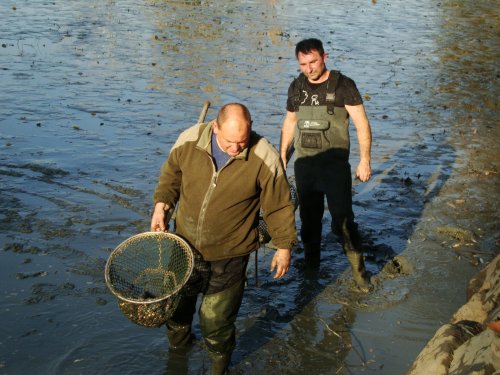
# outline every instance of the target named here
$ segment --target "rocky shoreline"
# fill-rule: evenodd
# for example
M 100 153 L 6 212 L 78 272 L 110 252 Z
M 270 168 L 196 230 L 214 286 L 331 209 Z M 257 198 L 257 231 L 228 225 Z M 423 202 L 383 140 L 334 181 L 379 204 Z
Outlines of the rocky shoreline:
M 467 291 L 468 301 L 454 314 L 449 323 L 442 326 L 417 357 L 407 375 L 425 375 L 429 374 L 442 375 L 474 374 L 481 375 L 493 374 L 500 370 L 500 308 L 499 304 L 500 292 L 500 254 L 491 263 L 470 280 Z

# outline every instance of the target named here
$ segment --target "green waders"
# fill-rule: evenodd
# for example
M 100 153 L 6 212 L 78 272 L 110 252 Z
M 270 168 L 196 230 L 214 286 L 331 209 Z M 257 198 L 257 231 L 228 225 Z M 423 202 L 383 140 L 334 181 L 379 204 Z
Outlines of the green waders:
M 191 332 L 191 324 L 193 319 L 193 315 L 195 311 L 197 296 L 187 296 L 183 295 L 180 300 L 178 305 L 172 317 L 166 322 L 167 334 L 171 351 L 172 350 L 183 350 L 188 349 L 194 340 L 194 336 Z
M 360 246 L 359 243 L 359 239 L 352 238 L 351 233 L 347 227 L 347 220 L 344 220 L 342 227 L 342 243 L 344 251 L 351 265 L 353 279 L 356 285 L 362 292 L 366 293 L 370 291 L 372 287 L 366 271 L 364 263 L 363 254 L 358 250 Z
M 200 324 L 205 343 L 211 360 L 211 375 L 218 375 L 227 373 L 232 352 L 235 346 L 235 322 L 242 300 L 244 289 L 244 279 L 232 286 L 220 292 L 204 296 L 200 309 Z
M 351 266 L 353 279 L 358 289 L 362 292 L 366 293 L 370 291 L 372 287 L 364 263 L 363 255 L 359 249 L 360 248 L 359 239 L 354 239 L 347 227 L 347 220 L 343 221 L 341 239 L 344 252 L 348 259 Z M 320 262 L 321 246 L 319 243 L 304 243 L 304 257 L 306 268 L 306 270 L 311 271 L 318 270 Z

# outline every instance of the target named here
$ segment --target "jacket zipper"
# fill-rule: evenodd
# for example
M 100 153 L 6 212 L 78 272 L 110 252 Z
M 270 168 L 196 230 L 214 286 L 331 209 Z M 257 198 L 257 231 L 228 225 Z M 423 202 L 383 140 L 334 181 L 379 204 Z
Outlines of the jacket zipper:
M 213 173 L 209 188 L 205 196 L 200 210 L 196 232 L 196 240 L 195 245 L 196 249 L 200 249 L 202 242 L 202 230 L 205 219 L 208 204 L 217 184 L 217 179 L 219 172 L 215 171 L 215 165 L 211 159 L 212 169 L 213 167 Z M 210 155 L 207 156 L 211 158 Z
M 212 163 L 213 173 L 209 188 L 205 196 L 200 210 L 196 232 L 196 240 L 195 245 L 196 249 L 200 249 L 202 244 L 202 229 L 204 225 L 205 218 L 207 211 L 207 207 L 213 193 L 217 185 L 217 181 L 218 177 L 221 172 L 226 166 L 232 162 L 233 158 L 230 158 L 226 164 L 218 171 L 215 170 L 215 166 L 213 161 L 210 155 L 208 155 L 210 158 Z

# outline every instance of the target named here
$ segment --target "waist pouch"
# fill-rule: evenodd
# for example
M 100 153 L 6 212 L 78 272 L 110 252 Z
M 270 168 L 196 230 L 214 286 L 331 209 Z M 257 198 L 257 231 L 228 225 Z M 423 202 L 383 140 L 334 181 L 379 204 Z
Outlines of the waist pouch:
M 327 132 L 330 127 L 330 122 L 327 120 L 299 120 L 297 124 L 299 131 L 299 144 L 301 148 L 312 149 L 322 149 L 329 146 L 330 142 L 327 136 Z
M 317 130 L 324 131 L 329 129 L 330 127 L 330 121 L 326 120 L 299 120 L 297 124 L 299 130 Z

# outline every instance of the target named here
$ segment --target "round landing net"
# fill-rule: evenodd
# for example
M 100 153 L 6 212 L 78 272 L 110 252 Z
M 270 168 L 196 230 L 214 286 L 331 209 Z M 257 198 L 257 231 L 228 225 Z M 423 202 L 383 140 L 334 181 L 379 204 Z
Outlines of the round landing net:
M 159 327 L 171 316 L 177 305 L 180 290 L 187 281 L 192 272 L 194 263 L 193 253 L 187 242 L 173 233 L 161 232 L 147 232 L 130 237 L 119 245 L 111 254 L 106 264 L 105 273 L 106 284 L 111 291 L 118 299 L 119 307 L 126 317 L 137 324 L 148 327 Z

